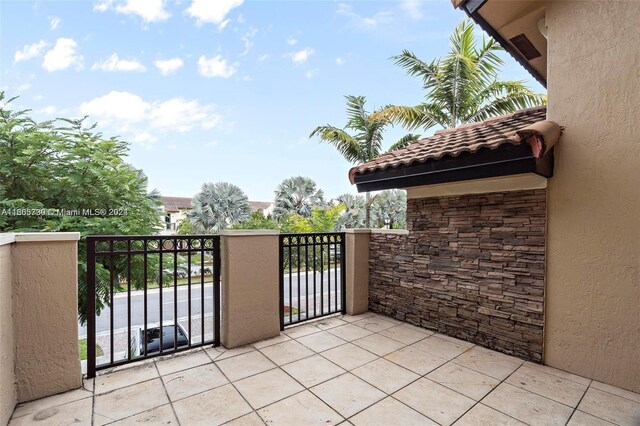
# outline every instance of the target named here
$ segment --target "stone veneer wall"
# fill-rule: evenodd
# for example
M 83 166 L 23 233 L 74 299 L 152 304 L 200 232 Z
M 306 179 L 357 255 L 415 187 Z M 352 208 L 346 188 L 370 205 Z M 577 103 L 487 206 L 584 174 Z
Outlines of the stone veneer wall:
M 543 345 L 546 205 L 546 189 L 418 199 L 408 199 L 407 221 L 410 235 L 372 234 L 370 242 L 370 282 L 369 305 L 370 310 L 509 354 L 538 362 L 542 361 Z

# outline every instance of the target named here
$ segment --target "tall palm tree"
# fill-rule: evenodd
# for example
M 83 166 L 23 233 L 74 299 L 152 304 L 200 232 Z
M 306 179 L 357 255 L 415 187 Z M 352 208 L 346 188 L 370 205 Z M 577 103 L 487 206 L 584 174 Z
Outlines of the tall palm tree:
M 190 223 L 197 232 L 208 233 L 217 233 L 229 226 L 247 221 L 249 219 L 251 211 L 246 194 L 237 186 L 226 182 L 220 182 L 216 183 L 204 183 L 200 193 L 196 194 L 193 200 L 193 209 L 187 213 L 187 217 Z
M 395 63 L 401 67 L 410 75 L 421 78 L 426 100 L 417 106 L 387 106 L 375 114 L 375 118 L 383 122 L 399 123 L 409 129 L 427 129 L 436 125 L 446 128 L 454 127 L 466 123 L 482 121 L 490 117 L 510 113 L 521 109 L 546 104 L 546 96 L 534 92 L 525 86 L 522 81 L 498 81 L 497 74 L 504 62 L 497 54 L 504 49 L 494 39 L 483 37 L 480 47 L 474 36 L 474 25 L 468 20 L 464 20 L 454 31 L 450 38 L 450 50 L 447 56 L 428 63 L 421 60 L 412 52 L 405 50 L 400 55 L 393 57 Z
M 419 135 L 407 134 L 386 150 L 383 150 L 383 131 L 388 122 L 385 118 L 375 119 L 365 108 L 366 98 L 362 96 L 346 96 L 348 121 L 344 129 L 329 125 L 319 126 L 311 132 L 310 137 L 318 136 L 323 141 L 334 145 L 347 161 L 357 164 L 362 164 L 373 160 L 383 154 L 406 146 L 419 139 Z M 370 210 L 373 199 L 368 191 L 365 195 L 365 226 L 370 227 Z M 353 131 L 353 135 L 346 131 Z
M 275 203 L 273 215 L 276 220 L 280 220 L 284 215 L 291 213 L 306 217 L 310 216 L 315 206 L 320 206 L 324 204 L 324 194 L 322 190 L 316 188 L 316 184 L 311 178 L 300 176 L 284 179 L 278 186 L 275 192 Z

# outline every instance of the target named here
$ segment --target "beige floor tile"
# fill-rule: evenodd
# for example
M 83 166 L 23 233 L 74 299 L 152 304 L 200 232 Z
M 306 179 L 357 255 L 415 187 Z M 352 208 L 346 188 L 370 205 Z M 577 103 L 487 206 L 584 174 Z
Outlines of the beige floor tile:
M 10 426 L 17 426 L 38 424 L 43 425 L 61 425 L 82 424 L 87 425 L 91 423 L 92 415 L 92 398 L 86 398 L 64 404 L 41 409 L 27 414 L 17 418 L 13 418 L 9 423 Z
M 455 426 L 526 426 L 526 424 L 519 421 L 487 406 L 478 403 L 459 419 L 455 424 Z
M 500 381 L 452 362 L 449 362 L 428 374 L 426 377 L 442 385 L 458 392 L 477 401 L 481 399 L 499 385 Z
M 158 373 L 155 364 L 151 363 L 139 367 L 135 367 L 106 374 L 97 376 L 95 379 L 95 393 L 99 394 L 111 391 L 120 388 L 145 381 L 158 377 Z
M 396 391 L 419 378 L 420 376 L 398 365 L 384 359 L 377 360 L 353 370 L 352 373 L 385 392 L 390 394 Z
M 77 389 L 74 390 L 29 402 L 20 404 L 16 407 L 13 413 L 13 418 L 24 416 L 48 409 L 49 408 L 68 403 L 91 397 L 94 394 L 84 389 Z
M 482 401 L 482 403 L 519 420 L 533 426 L 538 425 L 565 425 L 572 413 L 573 409 L 565 405 L 525 390 L 506 383 L 502 383 Z
M 393 396 L 397 399 L 442 425 L 450 425 L 476 403 L 473 400 L 436 383 L 428 379 L 422 378 L 397 392 Z
M 257 349 L 261 349 L 265 347 L 291 340 L 291 338 L 285 334 L 280 333 L 280 335 L 269 339 L 263 340 L 259 342 L 253 344 L 253 347 Z
M 613 386 L 611 385 L 596 381 L 591 381 L 591 387 L 619 396 L 635 401 L 640 403 L 640 394 Z
M 353 341 L 373 334 L 373 332 L 353 324 L 346 324 L 346 325 L 338 327 L 328 330 L 328 332 L 334 335 L 339 337 L 344 340 L 349 341 Z
M 438 338 L 434 335 L 418 342 L 410 346 L 416 349 L 427 352 L 445 359 L 450 360 L 470 349 L 448 340 Z
M 359 413 L 350 419 L 352 424 L 356 426 L 388 426 L 392 425 L 413 426 L 437 426 L 437 424 L 421 414 L 391 397 L 388 397 Z
M 311 387 L 344 373 L 346 371 L 318 354 L 286 365 L 282 367 L 285 371 L 307 388 Z
M 211 363 L 211 360 L 203 350 L 202 350 L 186 355 L 181 355 L 159 361 L 156 364 L 160 375 L 164 375 L 187 369 L 204 364 Z
M 495 378 L 499 380 L 504 380 L 525 362 L 523 360 L 478 346 L 476 346 L 457 357 L 453 362 L 479 372 Z
M 395 322 L 388 321 L 378 316 L 373 316 L 375 317 L 370 317 L 354 323 L 354 324 L 372 332 L 377 333 L 386 329 L 396 326 Z
M 393 339 L 405 344 L 408 345 L 415 343 L 433 334 L 434 333 L 408 324 L 402 324 L 379 332 L 379 334 Z
M 409 346 L 387 355 L 383 358 L 400 365 L 420 375 L 426 374 L 437 368 L 448 361 L 427 352 L 421 351 L 410 346 Z
M 405 345 L 397 341 L 378 334 L 374 334 L 352 342 L 355 344 L 379 356 L 383 356 L 396 351 L 404 347 Z
M 113 425 L 123 426 L 143 423 L 149 425 L 177 425 L 178 423 L 172 408 L 171 405 L 165 405 L 116 422 Z
M 174 401 L 203 392 L 228 383 L 228 381 L 224 376 L 216 365 L 211 363 L 164 376 L 163 381 L 170 399 Z
M 178 419 L 182 425 L 215 425 L 224 423 L 252 412 L 251 408 L 233 386 L 229 384 L 181 400 L 173 404 Z
M 270 360 L 261 353 L 257 351 L 253 351 L 240 355 L 218 361 L 215 361 L 216 364 L 230 381 L 236 381 L 252 375 L 257 374 L 276 367 Z
M 94 411 L 95 413 L 113 420 L 119 420 L 160 406 L 169 403 L 165 390 L 160 379 L 155 379 L 126 387 L 117 389 L 111 392 L 95 396 Z
M 269 371 L 237 381 L 234 384 L 238 390 L 250 404 L 255 409 L 259 409 L 303 390 L 305 388 L 280 369 L 274 369 Z
M 350 343 L 329 350 L 322 353 L 322 355 L 342 368 L 348 371 L 370 362 L 378 358 L 376 355 L 357 346 Z
M 524 365 L 532 369 L 557 376 L 561 378 L 570 380 L 581 384 L 588 385 L 591 383 L 591 379 L 573 374 L 565 371 L 561 370 L 548 366 L 534 363 L 527 361 Z
M 384 398 L 386 395 L 382 392 L 349 372 L 323 383 L 310 389 L 311 391 L 336 411 L 346 418 L 351 416 Z
M 599 418 L 583 412 L 576 410 L 567 424 L 567 426 L 610 426 L 614 425 L 614 424 Z
M 83 378 L 83 388 L 88 391 L 93 392 L 94 388 L 94 383 L 95 379 L 93 378 L 91 379 Z
M 475 344 L 467 341 L 439 333 L 432 334 L 434 338 L 435 337 L 448 341 L 457 345 L 464 348 L 469 349 L 475 346 Z
M 640 403 L 591 387 L 588 390 L 578 407 L 579 410 L 608 421 L 620 425 L 640 425 Z
M 587 389 L 587 385 L 578 383 L 555 375 L 548 374 L 545 372 L 530 368 L 526 365 L 525 364 L 506 379 L 506 382 L 513 385 L 538 394 L 553 400 L 575 408 Z
M 113 420 L 104 416 L 94 413 L 93 418 L 93 426 L 102 426 L 104 425 L 113 423 Z
M 262 409 L 258 412 L 261 418 L 269 425 L 310 425 L 326 425 L 324 426 L 336 425 L 343 421 L 342 417 L 309 391 L 304 391 Z
M 322 330 L 314 324 L 303 324 L 305 325 L 300 325 L 289 328 L 284 331 L 285 334 L 292 338 L 297 338 L 305 336 L 311 334 L 316 333 Z
M 224 424 L 226 426 L 264 426 L 264 423 L 260 417 L 254 412 L 243 416 Z
M 278 365 L 282 365 L 299 360 L 300 359 L 308 357 L 315 353 L 303 345 L 294 340 L 290 341 L 284 342 L 261 349 L 261 352 Z
M 247 353 L 252 352 L 256 350 L 253 346 L 249 345 L 231 349 L 227 349 L 221 346 L 216 348 L 208 348 L 204 350 L 213 360 L 218 361 Z
M 375 313 L 371 312 L 368 312 L 360 314 L 354 316 L 348 315 L 343 316 L 342 319 L 343 320 L 350 323 L 356 322 L 361 320 L 367 318 L 375 316 Z
M 347 322 L 337 317 L 333 317 L 321 320 L 314 323 L 317 327 L 323 330 L 327 330 L 333 328 L 347 324 Z
M 346 341 L 336 336 L 325 331 L 313 334 L 296 339 L 299 342 L 316 352 L 321 352 L 341 345 L 346 343 Z

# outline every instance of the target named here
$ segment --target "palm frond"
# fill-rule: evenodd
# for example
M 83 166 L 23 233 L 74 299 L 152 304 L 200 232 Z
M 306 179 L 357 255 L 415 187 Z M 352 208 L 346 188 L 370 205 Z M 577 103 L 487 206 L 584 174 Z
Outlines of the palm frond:
M 310 137 L 318 136 L 322 141 L 327 142 L 335 146 L 347 161 L 354 163 L 362 161 L 364 154 L 361 147 L 356 140 L 342 129 L 329 125 L 322 126 L 319 126 L 311 132 Z
M 421 138 L 421 136 L 417 134 L 411 134 L 411 133 L 406 135 L 401 138 L 388 149 L 386 153 L 391 152 L 405 147 Z

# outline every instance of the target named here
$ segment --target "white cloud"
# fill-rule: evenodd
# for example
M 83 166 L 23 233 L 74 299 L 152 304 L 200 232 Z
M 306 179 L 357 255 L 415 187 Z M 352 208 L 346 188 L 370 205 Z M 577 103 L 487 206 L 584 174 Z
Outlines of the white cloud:
M 423 14 L 421 8 L 422 4 L 422 0 L 402 0 L 400 6 L 400 7 L 407 15 L 416 20 L 419 20 L 423 18 Z
M 318 74 L 318 70 L 316 69 L 312 69 L 314 70 L 308 70 L 305 75 L 307 79 L 311 79 L 316 75 Z
M 157 141 L 158 133 L 175 132 L 186 132 L 198 127 L 204 129 L 211 129 L 220 123 L 221 117 L 214 104 L 202 104 L 196 100 L 188 100 L 179 97 L 165 100 L 148 101 L 133 93 L 121 91 L 112 91 L 107 94 L 93 99 L 80 105 L 79 112 L 84 115 L 89 115 L 91 120 L 96 120 L 101 127 L 107 127 L 125 135 L 122 136 L 147 147 Z
M 235 67 L 227 62 L 227 60 L 220 55 L 207 59 L 203 54 L 198 61 L 198 66 L 200 74 L 205 77 L 217 77 L 228 78 L 232 76 L 236 71 Z
M 337 65 L 342 65 L 346 63 L 346 59 L 345 59 L 341 57 L 336 57 L 336 59 L 335 61 Z
M 116 53 L 113 53 L 109 58 L 103 61 L 96 62 L 92 67 L 92 70 L 114 71 L 129 72 L 142 72 L 146 71 L 146 67 L 136 60 L 130 60 L 120 59 Z
M 104 0 L 94 5 L 94 11 L 103 12 L 113 9 L 117 13 L 129 15 L 132 14 L 141 17 L 145 23 L 164 21 L 172 15 L 165 9 L 165 0 L 126 0 L 115 3 L 114 0 Z
M 184 63 L 181 58 L 171 58 L 164 60 L 155 60 L 154 64 L 160 71 L 162 75 L 166 76 L 177 71 L 179 68 L 183 67 Z
M 383 11 L 379 12 L 372 16 L 363 16 L 353 11 L 353 6 L 343 3 L 339 3 L 337 11 L 338 14 L 346 16 L 350 18 L 353 24 L 360 27 L 369 28 L 374 28 L 383 23 L 389 22 L 391 16 L 391 12 L 387 11 Z
M 198 26 L 206 23 L 212 23 L 223 29 L 228 23 L 227 14 L 233 9 L 243 4 L 244 0 L 193 0 L 190 6 L 186 11 L 190 16 L 197 19 Z
M 58 17 L 54 16 L 51 16 L 47 19 L 49 19 L 50 27 L 51 30 L 53 30 L 57 29 L 61 21 L 62 20 Z
M 58 38 L 53 48 L 48 51 L 45 55 L 42 67 L 49 72 L 55 71 L 64 70 L 74 65 L 79 68 L 82 67 L 82 56 L 77 53 L 78 44 L 72 38 Z
M 270 58 L 270 55 L 265 53 L 265 54 L 260 55 L 258 59 L 261 63 L 262 62 Z
M 298 40 L 292 37 L 290 37 L 285 40 L 287 44 L 292 46 L 297 44 L 298 42 Z
M 253 40 L 259 29 L 252 27 L 249 30 L 241 39 L 244 43 L 244 51 L 239 55 L 242 56 L 246 56 L 249 52 L 253 46 L 254 44 Z
M 16 51 L 14 55 L 14 61 L 19 62 L 27 60 L 41 55 L 43 50 L 48 44 L 46 41 L 42 40 L 36 43 L 30 45 L 26 45 L 21 49 Z
M 307 47 L 303 49 L 292 54 L 291 55 L 292 62 L 296 64 L 300 64 L 304 63 L 308 60 L 311 55 L 315 54 L 315 50 L 309 47 Z

